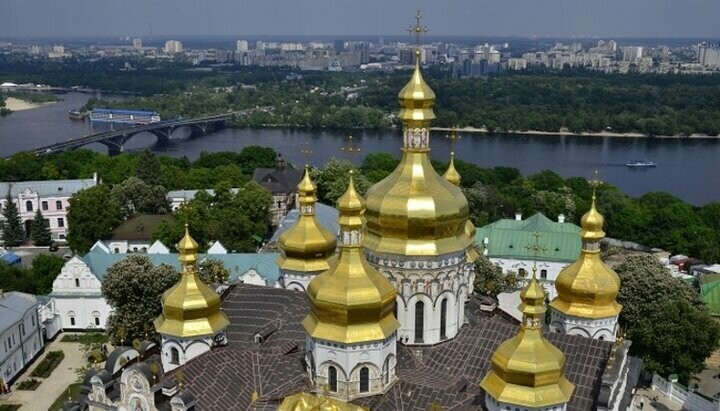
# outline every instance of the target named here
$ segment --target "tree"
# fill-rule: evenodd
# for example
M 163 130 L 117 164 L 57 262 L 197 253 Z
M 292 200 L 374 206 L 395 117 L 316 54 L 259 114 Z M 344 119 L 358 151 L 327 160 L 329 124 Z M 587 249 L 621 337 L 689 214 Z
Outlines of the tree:
M 205 258 L 198 266 L 198 274 L 200 279 L 207 284 L 227 284 L 230 275 L 229 271 L 221 260 L 210 258 Z
M 31 235 L 34 246 L 48 246 L 52 241 L 51 233 L 47 223 L 40 209 L 38 209 L 35 214 L 32 224 L 32 228 Z
M 161 297 L 163 292 L 172 287 L 179 279 L 179 273 L 173 268 L 165 264 L 155 267 L 146 255 L 132 254 L 114 264 L 108 269 L 102 284 L 102 294 L 113 309 L 107 324 L 107 332 L 114 344 L 127 343 L 136 339 L 155 338 L 154 320 L 162 311 Z
M 350 161 L 333 158 L 321 168 L 314 168 L 311 172 L 312 176 L 316 183 L 318 188 L 317 193 L 319 201 L 328 204 L 334 204 L 341 195 L 346 191 L 349 179 L 349 172 L 353 165 Z M 355 173 L 354 180 L 357 191 L 363 196 L 370 185 L 367 179 L 359 173 Z
M 8 193 L 3 211 L 4 222 L 2 231 L 3 233 L 3 242 L 6 247 L 11 247 L 18 246 L 24 243 L 26 234 L 19 214 L 17 206 Z
M 166 195 L 166 191 L 164 187 L 159 185 L 149 185 L 144 181 L 137 177 L 130 177 L 120 184 L 113 187 L 111 193 L 112 197 L 120 206 L 121 218 L 126 219 L 142 214 L 168 214 L 170 211 L 170 205 Z
M 361 168 L 364 175 L 367 176 L 368 180 L 375 183 L 388 176 L 398 165 L 399 161 L 390 154 L 388 153 L 371 153 L 366 155 L 362 163 Z
M 32 282 L 35 288 L 33 294 L 43 295 L 52 292 L 52 285 L 57 276 L 59 275 L 66 261 L 61 257 L 50 254 L 39 254 L 34 258 L 30 271 Z
M 517 283 L 516 276 L 512 273 L 504 273 L 501 267 L 491 262 L 486 256 L 479 252 L 480 256 L 475 263 L 475 272 L 474 291 L 496 299 L 498 294 L 513 290 Z
M 69 207 L 67 215 L 68 225 L 68 234 L 67 239 L 69 247 L 76 253 L 85 254 L 96 241 L 107 236 L 121 221 L 120 208 L 117 202 L 112 197 L 108 187 L 101 184 L 75 193 L 69 200 Z
M 705 359 L 719 346 L 720 336 L 720 328 L 711 317 L 699 294 L 686 284 L 671 275 L 670 271 L 651 255 L 630 256 L 615 268 L 621 280 L 621 286 L 617 301 L 624 306 L 619 317 L 621 325 L 627 330 L 627 337 L 633 342 L 630 349 L 631 353 L 642 358 L 648 371 L 665 376 L 676 372 L 682 382 L 687 384 L 691 376 L 703 370 Z
M 140 154 L 137 158 L 135 173 L 138 178 L 150 185 L 160 185 L 162 181 L 161 165 L 154 153 L 147 149 L 140 153 Z
M 243 148 L 239 154 L 238 161 L 244 173 L 251 176 L 256 168 L 270 168 L 275 166 L 277 155 L 274 149 L 269 147 L 257 146 L 247 146 Z

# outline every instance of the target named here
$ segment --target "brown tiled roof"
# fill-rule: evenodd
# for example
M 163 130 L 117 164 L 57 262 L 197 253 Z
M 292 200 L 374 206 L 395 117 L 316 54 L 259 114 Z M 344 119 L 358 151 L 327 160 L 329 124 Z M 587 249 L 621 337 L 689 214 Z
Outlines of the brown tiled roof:
M 186 387 L 198 400 L 199 410 L 250 409 L 253 392 L 258 392 L 257 409 L 274 409 L 284 397 L 298 391 L 310 389 L 310 382 L 304 369 L 305 334 L 299 323 L 308 311 L 305 293 L 280 289 L 245 285 L 238 285 L 228 293 L 222 307 L 231 322 L 228 332 L 229 343 L 227 347 L 214 350 L 195 359 L 183 367 Z M 491 355 L 500 343 L 516 334 L 517 326 L 501 318 L 481 315 L 462 328 L 456 339 L 434 346 L 417 348 L 398 345 L 397 373 L 399 380 L 386 394 L 355 400 L 357 404 L 376 410 L 426 410 L 434 404 L 446 409 L 481 409 L 484 404 L 484 395 L 478 384 L 489 369 Z M 606 362 L 613 343 L 555 333 L 546 333 L 547 338 L 565 353 L 567 359 L 565 375 L 577 387 L 567 408 L 574 410 L 593 410 Z M 264 333 L 268 336 L 262 344 L 255 343 L 255 333 Z

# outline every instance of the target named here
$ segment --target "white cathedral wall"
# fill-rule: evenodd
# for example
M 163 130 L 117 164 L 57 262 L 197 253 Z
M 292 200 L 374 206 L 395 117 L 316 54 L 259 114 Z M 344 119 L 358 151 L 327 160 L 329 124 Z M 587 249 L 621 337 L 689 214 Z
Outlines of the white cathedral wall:
M 557 294 L 554 284 L 561 270 L 573 262 L 544 261 L 539 258 L 536 263 L 537 265 L 537 278 L 544 287 L 549 299 L 553 300 Z M 490 257 L 489 260 L 493 263 L 499 265 L 505 273 L 510 272 L 519 273 L 520 269 L 524 269 L 527 274 L 525 278 L 529 279 L 532 274 L 532 269 L 535 261 L 531 260 L 526 260 L 507 258 L 500 258 Z M 543 270 L 545 270 L 545 279 L 542 275 Z
M 161 350 L 161 357 L 164 372 L 168 372 L 184 364 L 194 358 L 206 352 L 210 351 L 213 344 L 213 340 L 212 336 L 198 337 L 190 339 L 173 337 L 174 336 L 161 335 L 162 339 Z M 178 351 L 178 361 L 174 363 L 172 353 L 173 348 Z
M 468 269 L 464 251 L 435 257 L 413 258 L 408 257 L 376 255 L 366 249 L 367 260 L 382 273 L 396 288 L 398 295 L 396 302 L 396 314 L 401 326 L 398 332 L 398 341 L 407 344 L 430 345 L 454 338 L 464 322 L 464 306 L 469 294 L 472 275 Z M 415 311 L 417 302 L 422 302 L 424 306 L 422 341 L 415 341 L 415 328 L 416 322 Z M 442 301 L 447 300 L 445 339 L 441 335 Z
M 486 393 L 485 398 L 485 404 L 488 411 L 505 411 L 509 410 L 518 411 L 563 411 L 567 410 L 567 404 L 560 404 L 549 406 L 537 408 L 532 408 L 514 405 L 500 402 L 496 401 L 493 397 Z
M 298 273 L 291 271 L 285 270 L 281 270 L 282 279 L 282 283 L 285 289 L 304 292 L 307 290 L 309 284 L 315 277 L 318 273 Z
M 101 283 L 84 261 L 77 257 L 74 257 L 63 266 L 60 273 L 53 282 L 53 290 L 51 295 L 55 298 L 55 311 L 60 315 L 62 328 L 67 329 L 105 328 L 108 316 L 112 310 L 105 300 L 101 293 Z
M 396 380 L 395 371 L 397 342 L 395 333 L 385 340 L 348 345 L 307 338 L 306 344 L 309 360 L 312 364 L 316 387 L 329 390 L 328 370 L 331 365 L 337 369 L 337 392 L 330 394 L 345 399 L 349 399 L 378 394 L 385 392 Z M 367 367 L 369 372 L 369 391 L 360 393 L 360 371 L 363 367 Z
M 595 319 L 588 319 L 566 315 L 556 310 L 551 308 L 551 318 L 550 329 L 555 332 L 559 332 L 571 335 L 579 335 L 587 338 L 598 339 L 609 341 L 615 341 L 618 328 L 617 316 Z

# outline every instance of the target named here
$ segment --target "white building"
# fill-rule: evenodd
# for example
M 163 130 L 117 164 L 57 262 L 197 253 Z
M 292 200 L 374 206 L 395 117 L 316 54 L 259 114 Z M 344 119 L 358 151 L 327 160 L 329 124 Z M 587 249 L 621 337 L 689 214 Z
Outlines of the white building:
M 77 192 L 98 185 L 97 173 L 90 179 L 34 181 L 0 183 L 0 204 L 4 209 L 8 193 L 16 204 L 28 238 L 31 234 L 32 224 L 36 211 L 40 210 L 49 225 L 53 241 L 65 242 L 68 227 L 67 222 L 67 211 L 70 197 Z M 0 220 L 4 218 L 0 214 Z
M 245 40 L 238 40 L 236 43 L 236 51 L 239 52 L 247 52 L 249 48 L 248 47 L 248 42 Z
M 720 47 L 716 46 L 711 46 L 705 43 L 701 43 L 698 47 L 698 62 L 702 65 L 708 67 L 720 68 Z
M 532 268 L 535 263 L 538 273 L 538 280 L 551 300 L 556 296 L 555 281 L 561 270 L 574 261 L 580 253 L 581 240 L 579 236 L 580 228 L 576 225 L 565 221 L 564 215 L 559 216 L 557 222 L 552 221 L 540 213 L 538 213 L 524 220 L 521 214 L 517 214 L 515 219 L 502 219 L 477 229 L 475 240 L 492 263 L 499 265 L 507 273 L 512 272 L 523 278 L 528 278 Z M 537 240 L 534 233 L 538 233 Z
M 41 325 L 38 316 L 38 300 L 32 295 L 18 292 L 0 293 L 0 386 L 7 388 L 10 384 L 42 350 L 44 342 L 40 331 Z
M 181 42 L 176 40 L 168 40 L 170 41 L 166 41 L 165 45 L 164 50 L 166 54 L 173 54 L 180 53 L 183 51 L 183 47 Z
M 635 62 L 643 57 L 643 46 L 627 46 L 622 48 L 623 61 L 630 62 Z

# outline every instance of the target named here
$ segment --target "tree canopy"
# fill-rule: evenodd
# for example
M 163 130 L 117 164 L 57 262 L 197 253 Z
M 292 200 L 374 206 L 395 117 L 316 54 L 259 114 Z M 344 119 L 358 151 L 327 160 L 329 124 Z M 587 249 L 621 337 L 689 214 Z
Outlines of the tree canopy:
M 48 224 L 42 213 L 40 209 L 37 209 L 32 223 L 31 237 L 34 245 L 37 246 L 49 246 L 52 240 L 51 233 Z
M 19 214 L 17 206 L 8 193 L 2 212 L 4 220 L 2 223 L 2 237 L 4 245 L 8 247 L 18 246 L 24 243 L 26 234 Z
M 631 354 L 641 357 L 647 370 L 665 376 L 676 373 L 682 382 L 687 383 L 692 375 L 703 370 L 705 359 L 720 346 L 720 327 L 711 317 L 699 294 L 686 284 L 673 276 L 656 258 L 650 255 L 631 256 L 614 268 L 622 280 L 618 301 L 623 307 L 619 318 L 621 325 L 627 332 L 627 338 L 632 341 Z
M 147 338 L 154 339 L 156 335 L 153 321 L 162 312 L 161 294 L 178 282 L 180 274 L 172 267 L 162 264 L 155 267 L 146 255 L 136 254 L 131 254 L 109 267 L 102 283 L 102 293 L 108 303 L 113 309 L 107 323 L 107 331 L 113 344 L 118 345 L 122 339 L 125 345 L 137 338 L 143 340 Z
M 49 254 L 39 254 L 33 261 L 30 268 L 25 268 L 19 265 L 9 265 L 0 261 L 0 289 L 7 291 L 18 291 L 38 295 L 44 295 L 52 292 L 52 283 L 60 272 L 66 261 L 61 257 Z
M 143 180 L 137 177 L 130 177 L 118 185 L 113 186 L 111 193 L 112 198 L 120 207 L 120 215 L 122 219 L 126 219 L 143 214 L 168 214 L 170 211 L 170 205 L 166 195 L 167 193 L 164 187 L 159 185 L 150 185 Z
M 474 291 L 480 294 L 494 298 L 500 293 L 514 290 L 516 286 L 517 282 L 515 273 L 504 273 L 501 267 L 493 263 L 484 255 L 480 251 L 480 255 L 475 264 L 475 272 Z
M 77 254 L 85 254 L 97 240 L 105 238 L 120 222 L 120 207 L 117 201 L 112 197 L 111 192 L 107 185 L 101 184 L 96 186 L 79 191 L 72 196 L 69 201 L 69 208 L 67 213 L 68 225 L 67 241 L 70 248 Z

